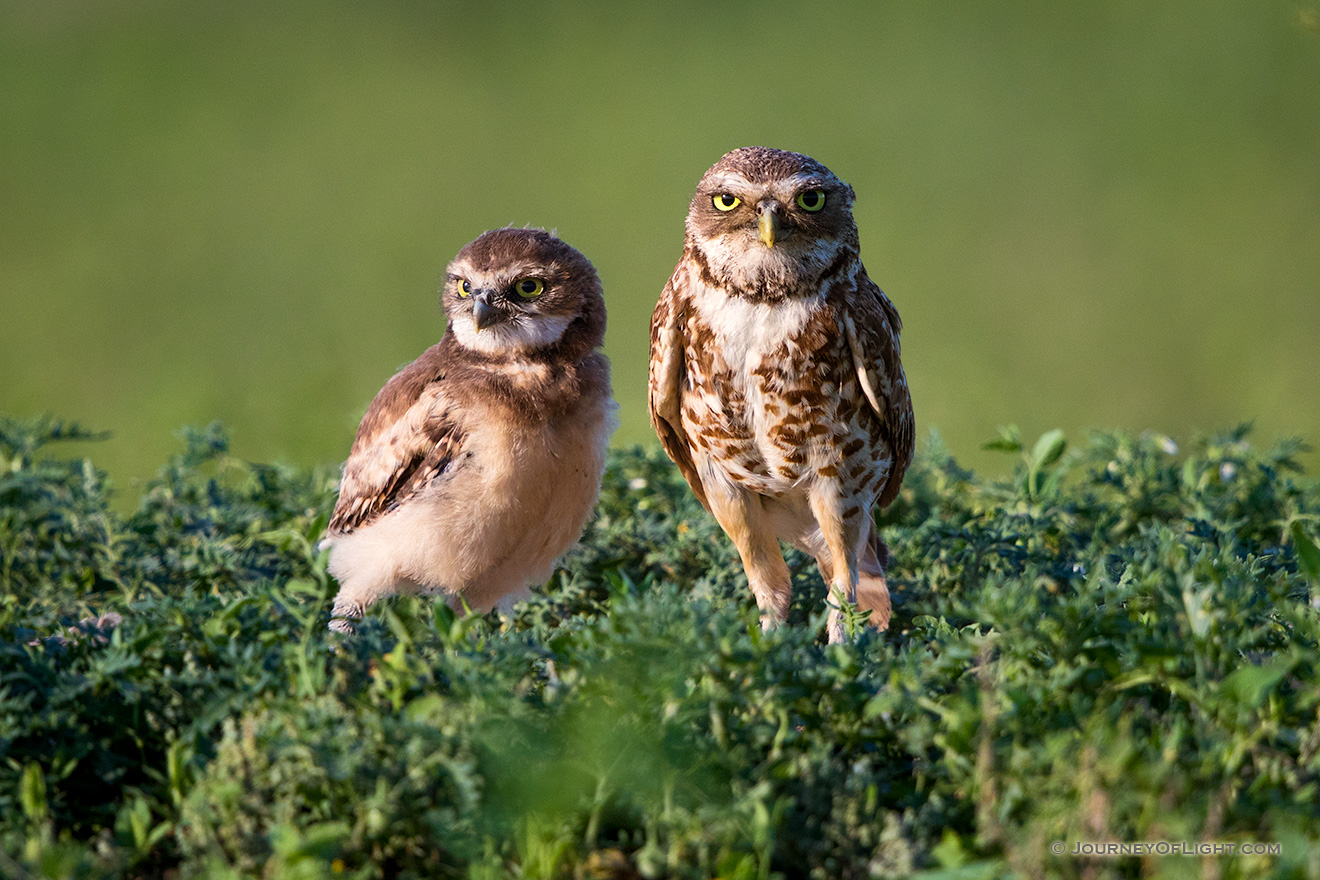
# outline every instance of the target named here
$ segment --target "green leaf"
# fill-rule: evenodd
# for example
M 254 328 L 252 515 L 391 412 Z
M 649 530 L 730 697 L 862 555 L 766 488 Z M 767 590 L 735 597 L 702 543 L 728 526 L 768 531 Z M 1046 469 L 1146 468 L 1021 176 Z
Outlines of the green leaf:
M 412 721 L 423 721 L 442 718 L 446 703 L 445 698 L 438 694 L 427 694 L 409 701 L 403 710 L 405 717 Z
M 1290 529 L 1299 566 L 1304 574 L 1315 584 L 1320 584 L 1320 547 L 1317 543 L 1305 530 L 1300 521 L 1293 521 Z
M 963 846 L 961 839 L 952 829 L 946 828 L 943 832 L 941 842 L 932 849 L 932 853 L 944 868 L 960 868 L 969 861 L 969 857 Z
M 301 827 L 285 824 L 275 826 L 270 833 L 271 844 L 280 859 L 287 865 L 294 865 L 307 860 L 328 861 L 338 854 L 351 829 L 347 822 L 340 821 L 326 821 Z
M 195 754 L 193 742 L 181 738 L 176 740 L 169 745 L 166 756 L 167 777 L 171 798 L 176 805 L 180 803 L 189 790 L 195 775 L 192 764 Z
M 20 787 L 20 802 L 24 815 L 33 822 L 43 822 L 48 816 L 47 792 L 44 772 L 39 764 L 33 762 L 26 765 L 21 778 Z
M 1264 700 L 1266 695 L 1290 672 L 1297 662 L 1296 657 L 1281 657 L 1261 665 L 1249 665 L 1236 670 L 1223 680 L 1223 689 L 1238 698 L 1242 702 L 1253 707 L 1259 706 Z
M 1000 426 L 998 429 L 1000 436 L 982 444 L 981 448 L 985 450 L 992 450 L 1013 453 L 1021 451 L 1023 447 L 1019 428 L 1015 423 L 1007 426 Z
M 1061 429 L 1053 429 L 1040 436 L 1034 446 L 1031 454 L 1030 467 L 1033 472 L 1037 472 L 1055 463 L 1062 455 L 1067 445 L 1064 433 Z

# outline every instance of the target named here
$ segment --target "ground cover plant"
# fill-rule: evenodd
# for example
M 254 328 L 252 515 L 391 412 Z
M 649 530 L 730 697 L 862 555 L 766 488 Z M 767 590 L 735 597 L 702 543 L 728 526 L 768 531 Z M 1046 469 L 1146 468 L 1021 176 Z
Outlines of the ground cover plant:
M 961 468 L 933 437 L 882 522 L 891 550 L 896 619 L 889 635 L 862 632 L 851 645 L 824 646 L 820 631 L 824 587 L 806 559 L 791 555 L 797 591 L 789 626 L 762 634 L 733 549 L 658 451 L 613 452 L 596 518 L 552 582 L 511 619 L 456 615 L 427 601 L 384 602 L 348 642 L 324 629 L 333 587 L 316 544 L 334 497 L 334 473 L 238 461 L 219 427 L 188 431 L 130 515 L 116 512 L 105 473 L 61 449 L 94 438 L 80 427 L 47 420 L 0 420 L 0 875 L 18 877 L 882 878 L 887 877 L 1320 876 L 1320 677 L 1317 673 L 1320 490 L 1294 466 L 1300 443 L 1253 448 L 1245 428 L 1176 447 L 1164 436 L 1100 433 L 1071 445 L 1056 431 L 1026 443 L 1010 428 L 991 444 L 1019 462 L 1012 478 L 985 480 Z M 1278 854 L 1078 858 L 1051 845 L 1116 841 L 1278 843 Z

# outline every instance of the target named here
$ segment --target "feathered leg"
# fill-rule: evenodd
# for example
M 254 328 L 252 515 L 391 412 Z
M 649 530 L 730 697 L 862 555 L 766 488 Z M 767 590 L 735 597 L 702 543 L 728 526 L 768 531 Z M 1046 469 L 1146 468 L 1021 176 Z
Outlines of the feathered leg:
M 881 631 L 887 630 L 891 616 L 891 603 L 885 575 L 888 564 L 888 548 L 873 527 L 858 559 L 858 580 L 856 602 L 858 610 L 871 612 L 866 622 Z M 815 557 L 825 583 L 831 584 L 833 576 L 829 557 L 826 553 L 816 552 Z
M 808 494 L 809 505 L 818 525 L 829 561 L 830 610 L 827 623 L 827 636 L 830 643 L 843 643 L 847 638 L 843 607 L 856 607 L 859 581 L 859 559 L 863 554 L 863 544 L 868 534 L 865 529 L 869 516 L 862 513 L 870 507 L 843 497 L 837 483 L 831 480 L 818 482 L 810 487 Z
M 815 558 L 827 590 L 834 584 L 834 567 L 831 553 L 815 515 L 805 498 L 780 498 L 766 505 L 779 537 Z M 888 550 L 870 522 L 863 524 L 868 529 L 867 540 L 863 543 L 857 559 L 857 588 L 856 603 L 859 610 L 870 611 L 868 623 L 883 631 L 887 628 L 890 617 L 889 595 L 885 578 L 888 562 Z
M 383 596 L 392 595 L 398 592 L 397 579 L 393 571 L 384 572 L 372 569 L 367 566 L 353 564 L 358 560 L 352 550 L 358 545 L 349 542 L 339 541 L 332 545 L 328 568 L 330 574 L 338 580 L 340 587 L 333 602 L 329 630 L 346 634 L 356 633 L 356 623 L 370 606 Z
M 767 516 L 759 496 L 734 486 L 728 486 L 707 493 L 713 515 L 733 542 L 741 558 L 752 591 L 762 613 L 761 624 L 764 630 L 786 621 L 791 595 L 791 580 L 774 529 Z

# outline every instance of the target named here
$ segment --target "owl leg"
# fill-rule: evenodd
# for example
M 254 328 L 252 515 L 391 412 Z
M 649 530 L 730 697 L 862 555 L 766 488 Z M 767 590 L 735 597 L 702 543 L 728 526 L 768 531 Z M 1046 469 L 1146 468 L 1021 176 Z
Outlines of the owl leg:
M 890 596 L 885 575 L 888 563 L 888 549 L 872 523 L 859 560 L 859 577 L 857 603 L 859 610 L 871 612 L 867 622 L 882 632 L 888 628 L 891 615 Z
M 494 606 L 504 617 L 512 617 L 516 606 L 530 596 L 531 592 L 529 588 L 523 589 L 506 595 L 496 602 Z
M 761 624 L 763 629 L 770 629 L 786 620 L 791 596 L 791 580 L 775 531 L 766 514 L 759 496 L 732 486 L 728 492 L 707 491 L 712 513 L 733 542 L 742 560 L 751 590 L 762 613 Z
M 859 581 L 859 558 L 862 554 L 865 520 L 862 514 L 863 506 L 843 497 L 838 485 L 832 481 L 813 485 L 807 497 L 823 538 L 828 564 L 818 557 L 823 575 L 827 576 L 830 589 L 830 610 L 827 623 L 828 641 L 833 644 L 845 642 L 848 635 L 844 612 L 845 607 L 855 613 Z
M 778 536 L 814 558 L 827 587 L 832 587 L 834 578 L 834 567 L 831 553 L 816 518 L 805 496 L 796 496 L 765 503 L 765 507 L 775 525 Z M 867 623 L 882 631 L 887 628 L 890 616 L 889 594 L 884 577 L 888 562 L 888 550 L 871 525 L 863 524 L 868 528 L 866 541 L 862 544 L 857 561 L 858 577 L 856 603 L 859 611 L 870 611 Z
M 397 582 L 392 578 L 369 577 L 365 575 L 341 578 L 340 587 L 333 602 L 329 627 L 331 631 L 350 635 L 356 632 L 356 624 L 365 614 L 366 610 L 382 597 L 415 591 L 400 588 L 408 581 Z
M 378 599 L 398 592 L 397 568 L 374 537 L 378 533 L 370 526 L 357 532 L 335 538 L 331 544 L 328 571 L 341 584 L 333 602 L 329 630 L 352 635 L 356 630 L 356 623 Z
M 890 563 L 890 551 L 872 527 L 857 561 L 857 611 L 871 611 L 865 622 L 882 632 L 890 627 L 890 586 L 884 577 Z M 817 533 L 814 541 L 795 541 L 796 547 L 816 557 L 816 564 L 826 584 L 834 582 L 834 567 L 830 561 L 830 555 L 823 538 Z
M 340 580 L 340 587 L 333 602 L 329 627 L 331 631 L 349 634 L 356 633 L 356 624 L 364 615 L 366 610 L 380 598 L 400 593 L 399 585 L 394 578 L 364 573 L 348 574 L 336 570 L 333 557 L 330 572 Z

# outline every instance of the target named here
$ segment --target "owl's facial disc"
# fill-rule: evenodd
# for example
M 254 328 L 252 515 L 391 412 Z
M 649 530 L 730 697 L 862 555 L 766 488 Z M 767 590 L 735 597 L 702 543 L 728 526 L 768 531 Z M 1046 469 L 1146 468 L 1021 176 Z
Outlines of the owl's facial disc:
M 730 289 L 765 298 L 806 295 L 855 232 L 850 211 L 851 191 L 827 171 L 810 169 L 780 176 L 746 175 L 734 170 L 716 168 L 701 182 L 691 204 L 687 224 L 691 240 L 702 253 L 713 277 Z
M 546 230 L 508 227 L 487 231 L 463 247 L 446 268 L 446 279 L 440 295 L 448 326 L 443 343 L 486 355 L 495 360 L 550 360 L 581 356 L 602 344 L 605 326 L 604 305 L 599 279 L 590 262 L 578 251 Z
M 463 346 L 488 354 L 516 354 L 556 343 L 571 322 L 573 315 L 560 313 L 568 304 L 559 301 L 563 295 L 552 281 L 548 286 L 546 279 L 526 272 L 499 272 L 488 275 L 474 271 L 471 278 L 452 273 L 446 288 L 446 309 L 453 332 Z

